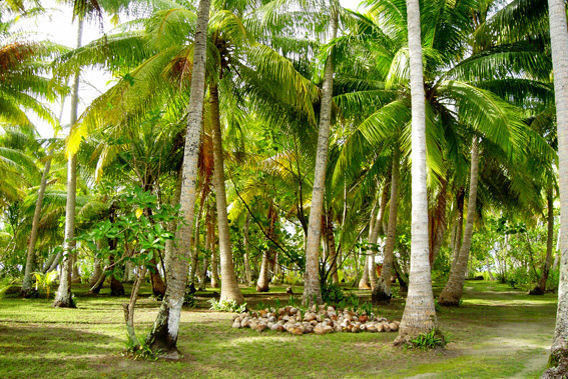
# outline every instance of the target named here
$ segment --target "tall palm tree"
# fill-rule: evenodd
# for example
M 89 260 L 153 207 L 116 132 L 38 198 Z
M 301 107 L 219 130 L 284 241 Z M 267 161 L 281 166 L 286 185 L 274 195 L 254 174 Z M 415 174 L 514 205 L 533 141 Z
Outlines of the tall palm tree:
M 568 220 L 568 48 L 568 27 L 566 19 L 566 8 L 564 0 L 548 0 L 549 10 L 550 32 L 554 78 L 555 98 L 556 106 L 559 160 L 559 181 L 561 209 L 561 220 Z M 558 291 L 558 302 L 556 324 L 549 362 L 551 368 L 544 373 L 543 377 L 560 377 L 568 374 L 568 240 L 568 233 L 562 233 L 560 244 L 561 257 L 560 270 L 560 279 Z
M 58 288 L 53 305 L 56 307 L 75 307 L 72 297 L 71 290 L 71 277 L 73 269 L 75 241 L 74 239 L 75 231 L 76 184 L 77 161 L 77 155 L 73 153 L 68 157 L 67 172 L 67 198 L 65 222 L 65 233 L 63 245 L 63 258 L 62 269 Z M 70 125 L 72 126 L 76 123 L 78 115 L 79 89 L 79 83 L 80 75 L 78 70 L 74 77 L 71 100 L 71 110 Z M 83 30 L 83 19 L 79 18 L 77 28 L 77 48 L 81 47 Z
M 403 339 L 433 330 L 437 323 L 431 280 L 431 274 L 429 260 L 428 221 L 427 176 L 426 151 L 426 113 L 422 57 L 420 10 L 419 0 L 407 0 L 407 15 L 411 96 L 412 112 L 412 166 L 411 170 L 412 178 L 411 252 L 409 283 L 407 299 L 400 327 L 399 338 Z
M 197 166 L 202 125 L 202 118 L 204 98 L 207 48 L 207 28 L 209 20 L 210 0 L 200 0 L 197 17 L 197 23 L 194 40 L 193 67 L 191 82 L 191 91 L 188 109 L 188 125 L 185 139 L 180 200 L 181 211 L 183 212 L 184 222 L 177 232 L 178 245 L 166 259 L 166 267 L 167 289 L 160 310 L 149 335 L 147 341 L 151 346 L 166 349 L 174 359 L 178 357 L 177 346 L 180 319 L 188 274 L 189 251 L 196 196 Z
M 457 255 L 454 263 L 451 267 L 449 278 L 445 286 L 440 295 L 438 300 L 441 305 L 459 305 L 462 294 L 469 258 L 469 253 L 472 241 L 474 223 L 477 211 L 476 205 L 477 197 L 477 186 L 479 175 L 479 142 L 475 136 L 472 143 L 470 176 L 469 193 L 467 207 L 467 215 L 463 241 L 460 248 L 456 253 Z
M 333 86 L 333 78 L 334 72 L 332 55 L 330 54 L 326 60 L 322 90 L 321 109 L 320 113 L 313 188 L 306 246 L 306 265 L 304 279 L 304 289 L 302 303 L 307 304 L 322 303 L 319 274 L 319 251 L 322 229 L 321 221 L 324 204 L 325 182 L 328 154 L 332 110 Z M 331 8 L 330 29 L 332 38 L 337 38 L 338 22 L 338 3 L 334 1 L 330 4 Z

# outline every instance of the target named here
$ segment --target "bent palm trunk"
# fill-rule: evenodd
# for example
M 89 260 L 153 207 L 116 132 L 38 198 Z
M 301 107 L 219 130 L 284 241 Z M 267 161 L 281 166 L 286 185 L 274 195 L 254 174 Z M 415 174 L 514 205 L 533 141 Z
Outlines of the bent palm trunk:
M 428 224 L 427 178 L 426 149 L 425 110 L 425 97 L 422 62 L 420 15 L 419 0 L 407 0 L 407 17 L 410 64 L 410 76 L 412 111 L 411 161 L 412 189 L 411 199 L 412 203 L 411 230 L 411 250 L 409 284 L 407 299 L 400 327 L 398 342 L 402 342 L 413 336 L 433 330 L 437 323 L 431 281 L 431 275 L 429 259 Z
M 190 97 L 188 111 L 188 125 L 186 134 L 182 167 L 182 181 L 180 195 L 180 202 L 181 210 L 184 220 L 176 235 L 178 241 L 177 248 L 172 250 L 170 255 L 166 257 L 166 270 L 167 284 L 166 292 L 152 330 L 147 338 L 147 344 L 155 348 L 160 348 L 169 352 L 171 358 L 180 358 L 177 349 L 177 341 L 181 311 L 188 274 L 188 264 L 191 234 L 191 224 L 193 220 L 196 194 L 197 170 L 197 164 L 202 124 L 203 102 L 205 86 L 205 72 L 207 27 L 209 18 L 210 0 L 200 0 L 199 5 L 197 23 L 194 41 L 194 55 Z
M 21 292 L 23 297 L 29 297 L 33 291 L 32 282 L 33 282 L 32 273 L 34 269 L 35 255 L 35 248 L 37 240 L 41 211 L 51 165 L 52 157 L 51 159 L 52 150 L 50 150 L 48 159 L 45 166 L 42 176 L 39 190 L 38 191 L 38 197 L 36 201 L 33 219 L 32 222 L 32 227 L 28 243 L 27 254 L 24 279 L 23 279 Z
M 476 205 L 478 177 L 479 155 L 478 140 L 474 137 L 471 156 L 470 183 L 468 202 L 467 218 L 462 245 L 458 253 L 455 262 L 450 271 L 449 279 L 441 293 L 438 300 L 439 304 L 449 306 L 457 306 L 461 300 L 466 273 L 472 239 L 474 223 L 476 214 Z

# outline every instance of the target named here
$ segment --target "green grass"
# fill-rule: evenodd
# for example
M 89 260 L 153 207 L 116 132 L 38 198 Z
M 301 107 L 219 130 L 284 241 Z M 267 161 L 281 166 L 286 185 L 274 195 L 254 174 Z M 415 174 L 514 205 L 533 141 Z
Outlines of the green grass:
M 122 357 L 121 353 L 125 348 L 125 332 L 121 305 L 127 298 L 112 298 L 104 290 L 99 297 L 87 297 L 83 288 L 76 289 L 78 309 L 53 309 L 50 300 L 6 298 L 0 300 L 0 377 L 91 377 L 96 376 L 125 377 L 260 377 L 409 377 L 426 374 L 435 377 L 499 378 L 504 377 L 538 377 L 547 362 L 546 350 L 551 342 L 556 307 L 554 293 L 534 298 L 501 284 L 472 281 L 466 283 L 463 305 L 459 308 L 442 308 L 439 313 L 440 329 L 450 341 L 445 350 L 430 351 L 408 350 L 392 347 L 395 333 L 361 334 L 338 333 L 322 336 L 313 335 L 295 336 L 274 332 L 258 333 L 249 329 L 231 329 L 231 314 L 212 312 L 202 309 L 188 309 L 183 311 L 179 347 L 186 356 L 179 362 L 135 361 Z M 149 296 L 149 288 L 144 288 L 136 313 L 138 332 L 142 337 L 148 331 L 156 314 L 158 303 Z M 274 287 L 269 294 L 258 295 L 251 289 L 244 289 L 247 302 L 255 304 L 279 301 L 284 302 L 289 298 L 284 287 Z M 402 299 L 395 299 L 392 304 L 379 309 L 379 314 L 399 320 L 404 306 Z M 198 303 L 206 307 L 207 299 L 201 292 Z M 352 291 L 360 296 L 368 296 L 368 291 Z M 294 293 L 301 294 L 301 288 L 294 286 Z

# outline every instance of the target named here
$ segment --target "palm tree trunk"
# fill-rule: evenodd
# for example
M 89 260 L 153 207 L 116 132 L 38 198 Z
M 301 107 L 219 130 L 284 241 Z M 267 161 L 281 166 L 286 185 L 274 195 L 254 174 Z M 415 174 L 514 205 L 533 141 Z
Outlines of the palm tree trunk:
M 218 264 L 216 247 L 215 238 L 215 214 L 213 206 L 209 206 L 207 211 L 206 220 L 206 234 L 206 249 L 210 252 L 211 260 L 211 280 L 210 284 L 212 288 L 219 288 L 220 281 L 219 277 L 218 268 Z
M 76 168 L 77 170 L 76 153 L 68 158 L 67 173 L 67 197 L 66 206 L 65 227 L 63 247 L 63 261 L 59 284 L 55 299 L 53 306 L 58 307 L 75 307 L 72 297 L 71 290 L 71 278 L 73 266 L 73 252 L 75 245 L 74 239 L 75 219 L 76 191 Z M 79 72 L 77 72 L 74 78 L 71 102 L 71 109 L 70 126 L 76 123 L 78 114 L 79 88 Z M 80 17 L 78 21 L 77 40 L 77 47 L 81 47 L 81 43 L 83 28 L 83 21 Z
M 205 202 L 208 195 L 205 185 L 203 185 L 203 190 L 201 191 L 201 195 L 200 202 L 197 214 L 195 218 L 195 228 L 193 233 L 193 237 L 191 243 L 191 262 L 189 282 L 192 283 L 195 281 L 195 276 L 198 271 L 198 266 L 200 246 L 200 225 L 203 212 L 205 207 Z
M 216 195 L 218 233 L 221 270 L 221 301 L 234 301 L 240 304 L 244 302 L 244 298 L 239 288 L 234 268 L 227 212 L 227 206 L 225 186 L 223 150 L 220 120 L 218 89 L 215 84 L 210 87 L 210 101 L 212 117 L 212 124 L 214 163 L 213 183 Z
M 73 255 L 72 272 L 72 283 L 81 283 L 81 277 L 78 268 L 78 256 L 76 253 Z
M 541 275 L 537 286 L 528 293 L 532 295 L 543 295 L 546 290 L 546 286 L 552 261 L 552 254 L 554 242 L 554 206 L 553 189 L 551 181 L 550 179 L 547 191 L 547 224 L 548 228 L 547 233 L 547 244 L 546 255 Z
M 35 207 L 32 223 L 32 227 L 28 243 L 26 265 L 24 278 L 22 284 L 21 295 L 24 297 L 29 297 L 33 291 L 33 286 L 32 288 L 33 280 L 32 273 L 34 269 L 35 255 L 35 250 L 38 234 L 39 224 L 41 216 L 41 211 L 51 165 L 53 151 L 51 148 L 48 154 L 49 157 L 45 165 L 44 171 L 43 171 Z
M 308 226 L 308 233 L 306 245 L 306 263 L 304 279 L 304 288 L 302 301 L 304 305 L 322 302 L 319 274 L 319 252 L 321 236 L 321 229 L 322 225 L 321 220 L 323 210 L 328 149 L 332 110 L 333 82 L 334 67 L 331 54 L 326 61 L 322 91 L 322 95 L 315 166 L 311 205 Z M 338 22 L 338 17 L 337 10 L 332 5 L 331 26 L 332 39 L 337 36 Z
M 182 174 L 181 170 L 177 174 L 176 185 L 173 199 L 172 200 L 172 207 L 180 203 L 181 188 L 182 180 Z M 164 257 L 165 271 L 167 271 L 167 261 L 166 257 L 169 257 L 174 252 L 175 246 L 175 240 L 171 239 L 167 239 L 165 244 Z M 169 223 L 168 228 L 169 232 L 175 233 L 179 221 L 175 220 Z M 167 284 L 167 276 L 164 272 L 164 277 L 166 280 L 166 286 Z
M 244 262 L 245 280 L 248 286 L 252 286 L 252 273 L 250 260 L 249 253 L 249 234 L 250 220 L 250 216 L 247 212 L 243 233 Z
M 275 252 L 271 241 L 269 241 L 267 249 L 263 253 L 259 275 L 256 286 L 256 292 L 269 292 L 270 275 L 271 263 L 273 260 L 273 256 Z M 267 232 L 269 238 L 274 239 L 275 224 L 277 219 L 273 204 L 271 202 L 269 209 L 268 216 L 269 224 L 269 228 Z
M 391 295 L 391 280 L 393 268 L 394 250 L 396 239 L 397 213 L 398 205 L 399 186 L 400 176 L 400 160 L 398 146 L 395 145 L 393 149 L 391 181 L 391 191 L 390 198 L 389 215 L 386 240 L 385 243 L 383 264 L 380 277 L 372 292 L 372 302 L 376 304 L 383 302 L 390 302 Z
M 550 30 L 554 76 L 555 99 L 556 105 L 559 160 L 559 178 L 561 213 L 561 220 L 568 220 L 568 48 L 568 36 L 565 4 L 564 0 L 548 0 L 549 8 Z M 552 345 L 549 363 L 551 367 L 543 376 L 558 377 L 566 375 L 568 370 L 568 242 L 568 233 L 562 233 L 561 248 L 560 279 L 558 291 L 558 302 L 556 323 L 554 339 Z
M 358 285 L 358 289 L 370 289 L 371 284 L 369 280 L 369 261 L 367 256 L 369 252 L 367 250 L 363 256 L 364 258 L 364 265 L 362 275 Z M 373 229 L 374 229 L 376 213 L 379 201 L 378 198 L 376 198 L 372 207 L 369 220 L 369 227 L 368 225 L 369 233 L 369 243 L 371 238 Z
M 334 228 L 331 219 L 332 210 L 327 211 L 327 217 L 325 217 L 325 236 L 328 254 L 329 254 L 330 269 L 330 273 L 332 278 L 332 283 L 339 284 L 338 268 L 337 255 L 337 250 L 335 242 Z
M 381 194 L 378 216 L 373 225 L 373 227 L 369 236 L 369 243 L 375 245 L 382 245 L 382 238 L 379 244 L 379 236 L 384 236 L 384 228 L 385 216 L 389 198 L 389 193 L 391 186 L 391 181 L 390 177 L 385 182 Z M 372 291 L 378 286 L 377 267 L 375 261 L 375 257 L 378 253 L 374 250 L 369 250 L 367 256 L 368 262 L 367 262 L 369 273 L 368 275 Z M 380 248 L 381 246 L 376 246 Z
M 159 348 L 170 353 L 169 358 L 180 358 L 177 349 L 177 341 L 181 311 L 188 274 L 188 256 L 196 195 L 197 165 L 202 125 L 203 103 L 205 84 L 205 67 L 207 43 L 207 27 L 209 18 L 210 0 L 200 0 L 199 5 L 197 23 L 194 41 L 194 55 L 190 97 L 188 111 L 188 124 L 185 141 L 182 174 L 182 182 L 180 196 L 180 202 L 181 210 L 184 220 L 176 235 L 178 241 L 177 246 L 166 259 L 166 265 L 167 289 L 159 312 L 152 329 L 147 338 L 147 344 L 155 348 Z
M 431 275 L 429 259 L 428 222 L 427 175 L 426 149 L 425 110 L 425 96 L 422 61 L 420 14 L 419 0 L 407 0 L 407 17 L 410 63 L 410 77 L 412 113 L 411 160 L 412 191 L 411 200 L 412 205 L 411 228 L 411 248 L 409 286 L 406 304 L 401 322 L 398 341 L 402 342 L 415 335 L 430 331 L 435 328 L 437 323 L 431 281 Z
M 472 145 L 471 160 L 469 192 L 466 224 L 463 238 L 463 242 L 457 256 L 455 263 L 450 271 L 449 279 L 441 293 L 438 300 L 439 304 L 450 306 L 458 306 L 462 296 L 463 289 L 469 258 L 469 254 L 472 240 L 474 223 L 476 214 L 476 209 L 477 189 L 479 165 L 479 141 L 475 136 Z
M 370 289 L 369 274 L 369 262 L 367 258 L 367 254 L 365 254 L 364 257 L 364 262 L 362 275 L 358 285 L 359 290 L 360 289 Z
M 442 177 L 440 191 L 437 197 L 436 206 L 429 221 L 430 235 L 430 254 L 429 258 L 431 267 L 432 267 L 442 245 L 447 226 L 446 221 L 446 210 L 447 188 L 447 180 Z

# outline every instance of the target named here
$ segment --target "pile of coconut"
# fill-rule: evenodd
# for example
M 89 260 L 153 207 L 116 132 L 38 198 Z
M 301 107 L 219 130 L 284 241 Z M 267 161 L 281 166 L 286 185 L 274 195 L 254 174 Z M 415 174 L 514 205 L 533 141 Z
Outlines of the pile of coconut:
M 314 333 L 320 335 L 335 332 L 383 332 L 398 331 L 400 321 L 389 321 L 385 318 L 377 317 L 373 314 L 359 313 L 347 309 L 341 310 L 331 306 L 321 305 L 317 307 L 314 305 L 305 313 L 293 306 L 286 306 L 277 310 L 273 308 L 256 311 L 244 312 L 234 316 L 232 328 L 249 328 L 261 332 L 267 329 L 278 331 L 286 331 L 295 335 Z

